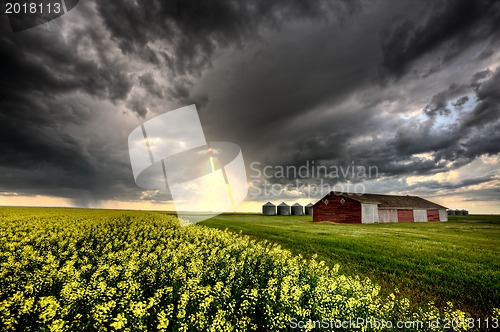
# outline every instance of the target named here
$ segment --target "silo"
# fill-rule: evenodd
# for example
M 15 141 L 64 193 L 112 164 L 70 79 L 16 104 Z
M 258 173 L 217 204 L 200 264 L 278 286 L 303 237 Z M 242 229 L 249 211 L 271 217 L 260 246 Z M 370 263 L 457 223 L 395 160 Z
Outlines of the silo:
M 310 203 L 306 205 L 305 208 L 305 215 L 312 215 L 313 213 L 313 205 L 314 204 Z
M 283 202 L 277 206 L 277 214 L 280 215 L 290 215 L 290 206 Z
M 468 215 L 469 214 L 467 210 L 462 209 L 462 211 L 461 209 L 462 215 Z
M 262 214 L 265 216 L 275 216 L 276 214 L 276 207 L 273 203 L 269 202 L 268 202 L 262 206 Z
M 447 214 L 450 215 L 455 215 L 455 210 L 453 210 L 449 209 L 448 211 L 447 209 Z
M 296 203 L 292 205 L 291 210 L 291 214 L 294 215 L 304 215 L 304 213 L 303 206 L 298 203 Z
M 462 211 L 457 209 L 455 211 L 455 215 L 462 215 Z

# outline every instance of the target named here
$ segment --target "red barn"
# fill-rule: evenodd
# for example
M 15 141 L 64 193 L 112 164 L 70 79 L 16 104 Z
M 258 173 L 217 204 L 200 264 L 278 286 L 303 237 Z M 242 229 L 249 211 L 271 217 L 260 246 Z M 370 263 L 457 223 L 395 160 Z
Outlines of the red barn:
M 330 221 L 344 223 L 375 223 L 398 222 L 416 222 L 439 221 L 448 221 L 446 209 L 447 208 L 416 196 L 403 196 L 371 194 L 357 194 L 337 193 L 331 192 L 313 205 L 313 221 Z

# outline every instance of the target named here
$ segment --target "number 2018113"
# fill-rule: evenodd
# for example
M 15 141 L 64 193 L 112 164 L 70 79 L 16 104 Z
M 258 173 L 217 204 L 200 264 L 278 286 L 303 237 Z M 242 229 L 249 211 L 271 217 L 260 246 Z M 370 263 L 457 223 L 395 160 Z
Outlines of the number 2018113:
M 26 3 L 22 4 L 16 3 L 5 3 L 5 14 L 39 14 L 46 13 L 48 14 L 53 13 L 57 14 L 61 12 L 62 8 L 60 3 L 49 3 L 45 4 L 39 3 Z

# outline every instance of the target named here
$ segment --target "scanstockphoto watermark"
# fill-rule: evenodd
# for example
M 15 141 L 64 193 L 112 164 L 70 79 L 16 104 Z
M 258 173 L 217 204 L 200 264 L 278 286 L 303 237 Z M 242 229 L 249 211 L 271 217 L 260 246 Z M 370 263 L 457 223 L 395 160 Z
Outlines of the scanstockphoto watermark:
M 369 318 L 358 317 L 344 320 L 328 318 L 324 318 L 316 320 L 304 320 L 296 318 L 289 319 L 289 326 L 291 329 L 306 330 L 325 330 L 342 331 L 358 329 L 367 330 L 412 330 L 416 331 L 421 330 L 461 330 L 465 329 L 469 330 L 497 330 L 500 326 L 500 319 L 495 317 L 479 318 L 464 317 L 460 318 L 435 318 L 431 320 L 389 320 L 374 318 Z
M 336 331 L 340 330 L 342 331 L 355 329 L 372 330 L 403 329 L 419 330 L 425 327 L 430 327 L 435 326 L 419 320 L 411 321 L 395 321 L 380 319 L 368 319 L 359 317 L 359 318 L 344 320 L 325 318 L 318 320 L 301 320 L 293 317 L 289 322 L 290 329 L 310 330 L 315 329 L 332 330 Z
M 250 165 L 250 182 L 249 195 L 254 197 L 265 196 L 282 196 L 307 195 L 308 198 L 313 197 L 331 192 L 348 192 L 357 194 L 361 194 L 365 193 L 365 186 L 363 182 L 368 180 L 377 179 L 379 175 L 378 167 L 371 165 L 358 165 L 353 161 L 345 165 L 329 165 L 319 164 L 314 161 L 308 160 L 300 165 L 263 165 L 259 162 L 252 162 Z

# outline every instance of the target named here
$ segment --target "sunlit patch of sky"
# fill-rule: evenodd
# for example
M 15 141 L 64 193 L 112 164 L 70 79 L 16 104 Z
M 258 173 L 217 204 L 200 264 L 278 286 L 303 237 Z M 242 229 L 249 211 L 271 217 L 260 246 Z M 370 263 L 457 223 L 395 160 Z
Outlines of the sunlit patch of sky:
M 450 111 L 446 113 L 440 113 L 436 114 L 432 121 L 434 121 L 433 126 L 436 129 L 448 129 L 452 125 L 458 122 L 460 118 L 466 114 L 471 112 L 477 104 L 477 99 L 475 95 L 471 93 L 467 95 L 468 99 L 464 104 L 458 107 L 455 105 L 462 96 L 449 100 L 446 107 Z M 429 116 L 423 111 L 424 107 L 420 108 L 422 109 L 418 109 L 399 115 L 400 119 L 410 122 L 419 123 L 424 123 L 429 121 Z
M 446 129 L 451 125 L 455 123 L 462 117 L 466 114 L 471 112 L 477 104 L 477 97 L 473 94 L 467 94 L 468 100 L 462 106 L 458 107 L 454 106 L 457 102 L 462 96 L 456 98 L 449 101 L 447 105 L 447 109 L 451 111 L 447 114 L 438 114 L 435 119 L 434 127 L 437 129 Z

